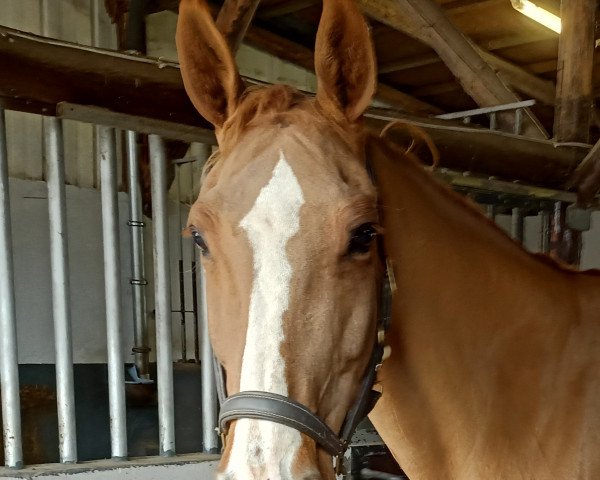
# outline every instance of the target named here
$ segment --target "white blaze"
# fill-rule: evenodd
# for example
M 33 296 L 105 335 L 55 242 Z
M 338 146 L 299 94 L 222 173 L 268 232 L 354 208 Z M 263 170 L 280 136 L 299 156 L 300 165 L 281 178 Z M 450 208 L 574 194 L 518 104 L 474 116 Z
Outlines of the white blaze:
M 283 316 L 288 308 L 292 269 L 288 260 L 286 248 L 289 240 L 298 232 L 300 225 L 300 210 L 304 202 L 302 190 L 282 151 L 268 183 L 262 188 L 252 208 L 239 224 L 245 230 L 252 248 L 254 272 L 250 302 L 247 334 L 241 369 L 240 391 L 257 390 L 288 396 L 288 388 L 285 376 L 285 363 L 280 351 L 281 344 L 284 338 L 283 325 Z M 294 429 L 266 421 L 242 419 L 237 422 L 231 454 L 226 473 L 237 479 L 265 478 L 286 480 L 291 477 L 291 465 L 301 443 L 300 433 Z

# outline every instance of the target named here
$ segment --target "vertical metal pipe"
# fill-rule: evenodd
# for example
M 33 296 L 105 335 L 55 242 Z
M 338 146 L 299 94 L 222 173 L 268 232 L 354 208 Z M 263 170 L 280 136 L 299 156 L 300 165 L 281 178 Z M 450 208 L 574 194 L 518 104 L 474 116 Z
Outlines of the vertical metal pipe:
M 100 23 L 100 18 L 103 7 L 104 8 L 102 0 L 91 0 L 91 16 L 92 38 L 92 45 L 98 47 L 102 47 L 102 38 Z
M 511 235 L 513 239 L 522 244 L 524 239 L 524 220 L 523 209 L 520 207 L 516 207 L 512 209 L 511 226 Z
M 181 353 L 182 361 L 187 363 L 187 343 L 186 320 L 185 282 L 184 273 L 183 248 L 183 236 L 179 234 L 179 239 L 178 243 L 179 249 L 179 259 L 178 263 L 179 277 L 179 290 L 180 312 L 180 327 Z M 181 198 L 181 170 L 182 166 L 180 163 L 177 167 L 176 179 L 177 177 L 177 200 L 178 222 L 178 229 L 181 229 L 183 224 Z
M 519 108 L 515 110 L 515 115 L 514 132 L 517 136 L 521 133 L 523 120 L 523 110 Z
M 493 130 L 497 130 L 497 114 L 494 112 L 493 111 L 490 115 L 490 129 Z
M 540 244 L 541 248 L 541 252 L 546 253 L 550 253 L 551 228 L 551 219 L 550 212 L 545 210 L 541 212 L 541 240 Z
M 201 366 L 202 388 L 202 418 L 203 440 L 204 451 L 207 453 L 214 453 L 218 452 L 218 437 L 216 431 L 218 418 L 217 415 L 217 395 L 213 364 L 213 354 L 209 336 L 208 325 L 208 317 L 205 274 L 204 269 L 200 267 L 200 296 L 202 317 L 201 318 L 202 349 Z
M 196 270 L 200 268 L 200 264 L 197 260 L 197 249 L 193 247 L 192 252 L 191 276 L 192 278 L 192 297 L 194 333 L 194 357 L 196 364 L 200 364 L 200 342 L 199 319 L 199 312 L 197 282 L 199 272 Z M 194 202 L 194 189 L 195 185 L 194 176 L 194 164 L 191 165 L 190 184 L 190 202 Z M 210 155 L 210 151 L 205 152 L 206 156 Z M 204 151 L 207 150 L 205 145 Z M 200 161 L 206 161 L 204 159 Z
M 72 463 L 77 461 L 77 452 L 75 418 L 72 341 L 70 310 L 70 296 L 67 235 L 65 177 L 64 150 L 62 128 L 62 122 L 54 117 L 43 117 L 44 152 L 48 192 L 51 270 L 52 274 L 52 297 L 55 345 L 57 398 L 59 437 L 59 448 L 61 463 Z
M 14 285 L 14 274 L 12 250 L 12 239 L 9 192 L 7 143 L 6 136 L 5 110 L 0 107 L 0 388 L 2 404 L 3 434 L 3 441 L 6 466 L 13 468 L 21 468 L 23 463 L 21 427 L 18 361 Z
M 164 143 L 161 137 L 150 134 L 149 140 L 151 168 L 154 254 L 155 304 L 155 312 L 157 344 L 157 373 L 159 428 L 160 454 L 164 456 L 171 456 L 175 454 L 175 443 L 172 350 L 171 301 L 171 293 L 169 259 L 167 196 L 166 165 L 167 161 Z
M 122 338 L 122 330 L 120 270 L 120 253 L 117 186 L 117 168 L 115 130 L 111 128 L 102 126 L 97 129 L 97 150 L 99 157 L 101 186 L 104 266 L 106 315 L 108 366 L 109 403 L 111 440 L 111 454 L 113 458 L 127 458 L 127 442 L 124 365 Z
M 146 303 L 146 289 L 147 281 L 145 277 L 144 256 L 144 241 L 143 230 L 145 226 L 143 219 L 141 194 L 139 176 L 139 162 L 138 133 L 131 131 L 126 131 L 126 143 L 128 167 L 129 207 L 129 221 L 131 240 L 131 277 L 130 282 L 132 290 L 133 302 L 134 336 L 134 344 L 133 351 L 136 365 L 139 375 L 143 378 L 149 378 L 149 354 Z
M 487 206 L 486 204 L 486 215 L 490 220 L 495 221 L 496 213 L 496 205 L 492 204 L 488 204 Z
M 196 260 L 196 253 L 194 248 L 192 255 L 191 269 L 192 291 L 192 308 L 193 314 L 194 336 L 194 359 L 196 364 L 200 364 L 199 322 L 198 301 L 197 280 L 198 274 L 197 269 L 199 264 Z

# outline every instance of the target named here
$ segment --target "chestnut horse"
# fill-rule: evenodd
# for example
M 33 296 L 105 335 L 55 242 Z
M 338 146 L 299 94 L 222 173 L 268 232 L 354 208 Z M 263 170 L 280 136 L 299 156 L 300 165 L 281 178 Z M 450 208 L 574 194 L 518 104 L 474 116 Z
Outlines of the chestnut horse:
M 367 25 L 352 0 L 325 0 L 315 46 L 316 96 L 313 100 L 284 85 L 245 89 L 233 58 L 202 0 L 181 0 L 177 39 L 183 79 L 191 100 L 201 114 L 214 125 L 221 152 L 207 164 L 200 195 L 189 214 L 188 231 L 201 249 L 206 276 L 210 334 L 216 357 L 225 370 L 228 395 L 257 390 L 304 406 L 337 433 L 359 394 L 374 348 L 384 261 L 376 237 L 381 233 L 396 283 L 392 324 L 386 339 L 393 351 L 378 373 L 382 397 L 370 418 L 410 479 L 535 479 L 600 478 L 600 276 L 596 273 L 576 273 L 543 258 L 526 253 L 467 202 L 436 181 L 410 156 L 400 156 L 386 143 L 368 136 L 360 120 L 375 91 L 376 77 L 373 49 Z M 250 417 L 233 420 L 228 429 L 218 477 L 225 480 L 334 479 L 331 454 L 312 436 L 278 422 Z

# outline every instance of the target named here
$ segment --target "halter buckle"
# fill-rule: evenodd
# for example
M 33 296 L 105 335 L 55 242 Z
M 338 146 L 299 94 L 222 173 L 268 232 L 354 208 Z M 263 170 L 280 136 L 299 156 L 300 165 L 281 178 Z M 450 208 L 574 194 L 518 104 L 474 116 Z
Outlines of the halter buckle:
M 346 475 L 346 470 L 344 460 L 344 454 L 342 454 L 335 457 L 335 472 L 336 476 L 345 475 Z

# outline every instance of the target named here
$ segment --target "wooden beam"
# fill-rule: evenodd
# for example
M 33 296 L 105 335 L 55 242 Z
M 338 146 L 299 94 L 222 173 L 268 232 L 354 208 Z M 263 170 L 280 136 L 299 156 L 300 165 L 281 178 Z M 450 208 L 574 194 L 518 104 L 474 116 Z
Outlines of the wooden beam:
M 587 142 L 589 138 L 589 130 L 591 118 L 592 96 L 592 81 L 594 46 L 594 34 L 596 5 L 596 0 L 563 0 L 561 4 L 562 31 L 559 43 L 558 71 L 554 136 L 559 141 L 576 141 Z
M 253 26 L 247 33 L 245 40 L 247 44 L 273 55 L 283 60 L 294 64 L 314 73 L 314 54 L 310 49 L 265 30 Z M 379 83 L 376 99 L 402 111 L 426 115 L 440 113 L 440 109 L 436 107 L 397 90 L 389 86 Z
M 416 126 L 426 132 L 440 151 L 440 160 L 439 167 L 476 174 L 492 176 L 510 181 L 518 180 L 524 183 L 556 189 L 563 189 L 571 174 L 590 150 L 591 146 L 580 144 L 558 145 L 549 140 L 533 139 L 481 128 L 468 127 L 437 119 L 421 119 L 406 115 L 394 114 L 401 122 Z M 400 145 L 407 146 L 411 144 L 412 136 L 410 129 L 400 128 L 391 129 L 388 134 Z M 373 108 L 366 115 L 376 131 L 386 125 L 389 117 Z M 417 153 L 425 164 L 430 160 L 427 147 Z
M 453 15 L 456 15 L 464 13 L 471 13 L 486 9 L 497 5 L 506 4 L 506 0 L 453 0 L 442 5 L 443 9 Z
M 558 71 L 554 131 L 554 138 L 560 142 L 588 142 L 591 121 L 593 85 L 592 78 L 593 68 L 595 17 L 597 4 L 597 0 L 562 0 L 561 5 L 562 30 L 559 38 Z M 575 265 L 579 264 L 582 246 L 582 232 L 567 229 L 565 225 L 566 209 L 565 204 L 558 204 L 553 217 L 553 233 L 551 245 L 551 253 L 566 262 Z
M 418 55 L 400 59 L 396 61 L 384 63 L 378 67 L 378 73 L 380 74 L 394 73 L 396 72 L 439 63 L 441 60 L 437 54 L 426 54 L 424 55 Z
M 577 168 L 568 183 L 568 187 L 576 189 L 578 197 L 578 203 L 581 207 L 586 208 L 590 205 L 594 198 L 600 191 L 600 140 L 599 140 Z
M 479 49 L 479 53 L 483 59 L 491 65 L 498 73 L 501 78 L 515 89 L 547 105 L 554 105 L 555 95 L 555 87 L 553 82 L 548 80 L 544 80 L 531 74 L 522 68 L 517 66 L 486 51 Z
M 139 116 L 113 112 L 104 108 L 86 105 L 79 105 L 66 102 L 61 102 L 56 105 L 56 117 L 82 122 L 108 126 L 124 130 L 130 130 L 145 134 L 156 134 L 168 139 L 174 139 L 186 142 L 195 142 L 213 145 L 217 144 L 215 135 L 213 131 L 160 119 L 152 119 Z
M 55 115 L 57 103 L 66 102 L 100 107 L 113 112 L 195 126 L 201 129 L 212 130 L 212 126 L 201 117 L 192 105 L 184 91 L 178 64 L 136 55 L 100 49 L 47 38 L 0 26 L 0 63 L 2 70 L 0 77 L 0 101 L 12 108 L 28 111 L 38 108 L 35 113 Z
M 262 19 L 266 19 L 288 15 L 321 3 L 321 0 L 283 0 L 274 5 L 270 5 L 259 9 L 257 16 Z
M 217 27 L 225 38 L 231 50 L 235 54 L 239 48 L 261 0 L 225 0 L 220 10 L 216 20 Z
M 448 19 L 439 5 L 432 0 L 358 0 L 359 5 L 367 15 L 385 24 L 408 34 L 432 47 L 455 75 L 465 91 L 482 107 L 514 102 L 520 100 L 504 83 L 481 55 L 479 49 L 460 32 Z M 544 129 L 532 113 L 527 110 L 524 126 L 524 133 L 533 137 L 542 138 L 546 136 Z M 512 129 L 514 120 L 511 116 L 499 117 L 500 125 L 507 129 Z
M 212 130 L 209 124 L 199 116 L 187 98 L 177 64 L 140 56 L 88 47 L 51 39 L 0 27 L 0 63 L 5 69 L 0 77 L 0 104 L 12 109 L 97 123 L 104 122 L 108 124 L 188 140 L 213 141 Z M 569 175 L 589 151 L 589 147 L 578 145 L 555 146 L 552 142 L 530 139 L 479 129 L 456 127 L 440 120 L 403 116 L 392 110 L 368 109 L 368 122 L 378 122 L 377 127 L 395 118 L 408 119 L 428 132 L 442 151 L 442 165 L 458 170 L 467 170 L 552 188 L 564 184 Z

